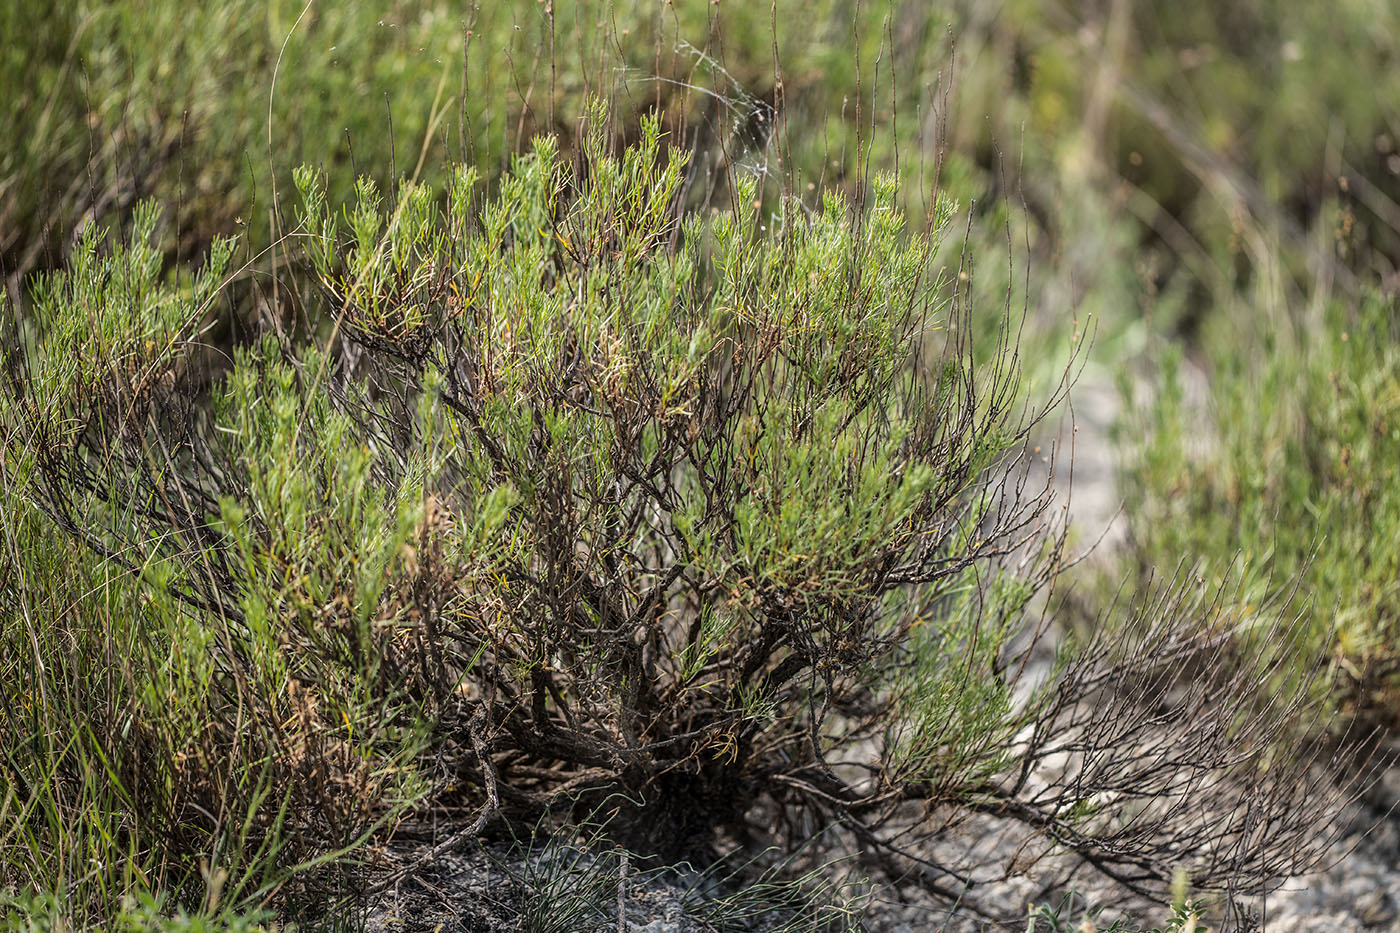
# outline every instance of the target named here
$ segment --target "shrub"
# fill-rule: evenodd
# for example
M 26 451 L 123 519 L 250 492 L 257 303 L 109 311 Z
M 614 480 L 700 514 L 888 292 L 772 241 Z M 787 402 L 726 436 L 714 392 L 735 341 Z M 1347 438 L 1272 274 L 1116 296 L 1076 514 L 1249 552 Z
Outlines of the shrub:
M 1394 464 L 1400 461 L 1400 321 L 1393 300 L 1372 297 L 1355 305 L 1334 301 L 1317 322 L 1305 325 L 1296 344 L 1289 334 L 1236 326 L 1210 343 L 1210 393 L 1204 406 L 1187 401 L 1179 356 L 1167 351 L 1155 398 L 1125 428 L 1129 460 L 1126 477 L 1133 556 L 1143 570 L 1171 555 L 1199 564 L 1203 573 L 1217 580 L 1247 566 L 1250 582 L 1242 598 L 1258 603 L 1277 587 L 1297 587 L 1310 598 L 1303 634 L 1309 653 L 1334 660 L 1332 705 L 1389 726 L 1396 724 L 1400 623 L 1400 559 L 1392 543 L 1400 536 L 1400 492 L 1393 481 Z
M 702 855 L 724 842 L 794 851 L 820 829 L 838 833 L 868 870 L 993 916 L 974 889 L 1059 855 L 1095 869 L 1130 892 L 1159 895 L 1182 869 L 1202 892 L 1253 893 L 1313 863 L 1337 827 L 1327 817 L 1339 797 L 1311 744 L 1290 743 L 1309 711 L 1298 695 L 1257 688 L 1297 660 L 1285 652 L 1238 658 L 1222 633 L 1241 621 L 1228 598 L 1178 585 L 1142 592 L 1083 642 L 1049 646 L 1065 531 L 1047 478 L 1033 479 L 1028 442 L 1068 386 L 1037 408 L 1021 398 L 1015 322 L 1001 318 L 990 354 L 975 348 L 970 261 L 952 271 L 933 262 L 955 207 L 943 200 L 933 233 L 908 233 L 887 180 L 858 211 L 830 192 L 817 212 L 790 198 L 762 214 L 753 179 L 733 179 L 731 210 L 704 216 L 680 211 L 686 160 L 648 119 L 637 145 L 609 154 L 604 111 L 592 109 L 574 166 L 542 137 L 484 199 L 471 169 L 454 169 L 444 196 L 405 181 L 387 199 L 366 179 L 339 210 L 315 170 L 300 170 L 300 242 L 335 331 L 314 344 L 268 333 L 218 371 L 198 340 L 225 283 L 231 248 L 220 240 L 197 275 L 160 276 L 153 209 L 138 211 L 135 237 L 106 249 L 89 233 L 68 269 L 36 289 L 34 331 L 13 367 L 6 405 L 8 493 L 87 547 L 106 628 L 7 588 L 8 653 L 7 691 L 67 696 L 57 727 L 33 706 L 5 711 L 7 802 L 20 816 L 4 843 L 6 874 L 21 886 L 55 890 L 64 880 L 27 861 L 99 801 L 139 881 L 98 870 L 105 886 L 175 885 L 178 894 L 243 908 L 327 879 L 316 871 L 417 806 L 453 800 L 477 807 L 464 835 L 625 794 L 639 803 L 609 824 L 621 843 L 640 854 Z M 56 546 L 32 510 L 4 557 L 20 572 Z M 1006 836 L 1005 848 L 943 852 L 941 842 L 963 830 Z M 100 717 L 76 702 L 96 677 L 107 701 Z M 101 917 L 100 885 L 74 914 Z

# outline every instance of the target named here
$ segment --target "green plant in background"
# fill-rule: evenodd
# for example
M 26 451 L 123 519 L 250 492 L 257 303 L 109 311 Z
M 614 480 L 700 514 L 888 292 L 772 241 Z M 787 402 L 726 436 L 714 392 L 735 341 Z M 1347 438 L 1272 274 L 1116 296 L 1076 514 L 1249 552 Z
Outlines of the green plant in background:
M 153 196 L 176 215 L 163 247 L 185 257 L 199 256 L 215 236 L 241 228 L 254 255 L 273 246 L 285 227 L 277 212 L 295 166 L 308 161 L 324 171 L 336 202 L 349 196 L 357 174 L 372 174 L 385 187 L 401 175 L 441 185 L 449 161 L 474 164 L 494 179 L 537 132 L 560 134 L 568 147 L 586 95 L 608 98 L 624 134 L 648 108 L 665 112 L 677 139 L 715 165 L 732 162 L 754 172 L 792 172 L 763 152 L 776 123 L 773 39 L 782 44 L 796 90 L 820 84 L 827 68 L 844 82 L 814 95 L 812 105 L 836 136 L 797 134 L 800 168 L 817 183 L 830 173 L 863 179 L 853 112 L 843 117 L 841 103 L 855 61 L 844 53 L 853 20 L 844 5 L 823 1 L 796 19 L 748 5 L 654 4 L 589 0 L 559 6 L 531 3 L 459 5 L 427 0 L 383 4 L 229 0 L 197 7 L 170 2 L 107 4 L 74 0 L 52 9 L 18 2 L 0 12 L 0 80 L 9 100 L 0 129 L 13 142 L 0 157 L 0 257 L 15 299 L 31 272 L 60 265 L 72 251 L 77 231 L 91 222 L 126 229 L 135 204 Z M 862 35 L 859 54 L 873 62 L 885 40 L 879 10 L 860 10 L 854 18 Z
M 557 134 L 568 152 L 584 97 L 605 96 L 624 135 L 644 110 L 662 111 L 675 138 L 715 180 L 693 186 L 694 198 L 722 196 L 726 166 L 789 182 L 798 192 L 837 186 L 858 202 L 873 170 L 895 173 L 907 213 L 920 226 L 939 184 L 990 209 L 979 241 L 1001 235 L 1000 218 L 1025 206 L 1037 306 L 1061 314 L 1067 305 L 1114 322 L 1147 311 L 1189 333 L 1203 316 L 1278 267 L 1303 285 L 1345 290 L 1392 275 L 1400 216 L 1400 146 L 1395 137 L 1392 12 L 1358 0 L 1321 8 L 1273 1 L 1238 10 L 1200 3 L 843 4 L 821 0 L 787 0 L 771 8 L 744 4 L 655 4 L 593 0 L 558 5 L 519 2 L 460 7 L 431 0 L 372 5 L 230 0 L 194 8 L 168 2 L 100 4 L 72 0 L 53 9 L 18 2 L 0 12 L 0 45 L 0 83 L 11 102 L 0 123 L 11 144 L 0 156 L 0 257 L 14 299 L 30 271 L 62 264 L 81 226 L 93 220 L 125 228 L 136 202 L 152 195 L 175 211 L 179 255 L 196 257 L 214 237 L 242 225 L 255 255 L 286 229 L 273 209 L 302 161 L 321 167 L 337 203 L 369 172 L 386 188 L 399 173 L 441 186 L 449 161 L 471 163 L 493 180 L 538 131 Z
M 1207 400 L 1188 397 L 1180 359 L 1168 350 L 1156 397 L 1123 429 L 1129 461 L 1125 476 L 1133 554 L 1144 570 L 1172 555 L 1201 566 L 1202 572 L 1215 578 L 1242 564 L 1253 582 L 1242 598 L 1257 603 L 1272 589 L 1296 586 L 1309 597 L 1306 634 L 1309 650 L 1336 661 L 1334 704 L 1389 724 L 1393 722 L 1400 627 L 1400 559 L 1392 545 L 1400 531 L 1400 495 L 1392 478 L 1400 453 L 1400 322 L 1393 301 L 1373 297 L 1355 306 L 1333 301 L 1323 316 L 1293 339 L 1287 331 L 1258 333 L 1220 320 L 1208 362 L 1213 390 Z

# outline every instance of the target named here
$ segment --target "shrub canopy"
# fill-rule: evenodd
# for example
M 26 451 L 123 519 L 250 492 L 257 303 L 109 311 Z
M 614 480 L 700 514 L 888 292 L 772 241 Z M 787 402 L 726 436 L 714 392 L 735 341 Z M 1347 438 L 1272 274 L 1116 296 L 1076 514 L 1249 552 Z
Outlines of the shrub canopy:
M 23 498 L 77 538 L 136 600 L 113 635 L 129 646 L 77 756 L 11 756 L 28 789 L 66 781 L 91 794 L 91 759 L 110 754 L 124 793 L 108 806 L 141 808 L 171 883 L 193 883 L 202 852 L 223 856 L 237 896 L 254 903 L 421 805 L 468 799 L 478 813 L 464 833 L 628 794 L 613 830 L 631 849 L 700 854 L 726 838 L 766 838 L 796 850 L 817 827 L 836 827 L 875 869 L 949 898 L 1057 852 L 1085 861 L 1135 892 L 1160 891 L 1183 863 L 1203 889 L 1254 890 L 1312 861 L 1328 837 L 1316 822 L 1334 796 L 1311 766 L 1316 747 L 1283 748 L 1306 709 L 1291 693 L 1260 697 L 1256 682 L 1292 662 L 1284 652 L 1245 662 L 1220 649 L 1232 619 L 1211 596 L 1177 588 L 1147 594 L 1085 642 L 1048 649 L 1054 580 L 1065 565 L 1063 518 L 1029 440 L 1069 381 L 1041 408 L 1020 397 L 1018 333 L 1004 314 L 990 327 L 972 312 L 969 259 L 954 273 L 934 260 L 955 208 L 941 201 L 932 233 L 907 232 L 890 182 L 877 182 L 863 211 L 830 193 L 816 211 L 791 198 L 762 213 L 753 179 L 736 178 L 729 211 L 685 215 L 686 159 L 646 120 L 638 144 L 610 154 L 602 109 L 590 111 L 574 165 L 543 137 L 483 201 L 471 169 L 455 170 L 444 195 L 404 182 L 386 197 L 366 180 L 343 210 L 330 205 L 318 172 L 301 170 L 298 243 L 315 289 L 285 294 L 328 309 L 329 328 L 279 326 L 220 362 L 199 341 L 226 284 L 231 248 L 221 240 L 196 276 L 163 277 L 152 245 L 157 212 L 142 210 L 134 240 L 108 248 L 92 233 L 71 268 L 36 289 L 34 333 L 13 377 L 4 415 Z M 1019 836 L 1012 862 L 988 868 L 985 854 L 947 863 L 930 848 L 966 823 Z M 32 711 L 4 713 L 23 735 L 45 728 Z M 21 806 L 39 808 L 49 797 L 26 790 Z M 94 672 L 64 668 L 72 688 Z

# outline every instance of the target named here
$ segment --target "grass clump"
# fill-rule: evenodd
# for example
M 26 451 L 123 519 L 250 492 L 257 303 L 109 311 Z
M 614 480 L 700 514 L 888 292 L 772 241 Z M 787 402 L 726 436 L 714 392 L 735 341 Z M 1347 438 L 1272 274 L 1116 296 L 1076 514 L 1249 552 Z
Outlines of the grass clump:
M 204 914 L 191 915 L 182 910 L 170 910 L 164 898 L 146 895 L 140 898 L 126 898 L 113 910 L 109 929 L 123 933 L 257 933 L 276 928 L 266 925 L 270 918 L 266 911 L 254 911 L 240 915 L 224 915 L 214 918 Z M 0 891 L 0 929 L 10 933 L 58 933 L 70 929 L 71 912 L 64 904 L 63 897 L 50 894 L 17 896 L 11 892 Z

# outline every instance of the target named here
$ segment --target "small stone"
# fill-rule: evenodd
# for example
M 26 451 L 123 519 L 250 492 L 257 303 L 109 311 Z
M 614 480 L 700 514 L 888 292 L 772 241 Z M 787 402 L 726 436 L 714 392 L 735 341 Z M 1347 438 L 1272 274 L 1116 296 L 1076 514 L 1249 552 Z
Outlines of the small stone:
M 681 929 L 679 925 L 670 921 L 658 919 L 643 927 L 637 928 L 637 933 L 681 933 Z

